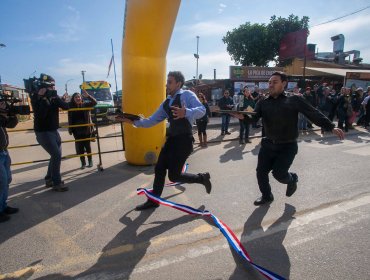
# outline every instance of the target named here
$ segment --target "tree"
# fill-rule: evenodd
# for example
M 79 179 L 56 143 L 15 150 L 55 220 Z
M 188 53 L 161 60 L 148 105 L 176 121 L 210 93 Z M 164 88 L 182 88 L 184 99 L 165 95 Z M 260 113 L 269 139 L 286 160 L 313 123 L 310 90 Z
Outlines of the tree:
M 300 20 L 297 16 L 291 15 L 286 19 L 281 17 L 274 16 L 272 16 L 268 25 L 262 24 L 252 24 L 248 22 L 226 33 L 222 40 L 227 46 L 227 50 L 233 60 L 238 64 L 245 66 L 267 66 L 270 61 L 274 61 L 281 65 L 282 63 L 278 57 L 280 42 L 284 35 L 290 32 L 297 31 L 301 29 L 308 29 L 309 17 L 303 16 Z

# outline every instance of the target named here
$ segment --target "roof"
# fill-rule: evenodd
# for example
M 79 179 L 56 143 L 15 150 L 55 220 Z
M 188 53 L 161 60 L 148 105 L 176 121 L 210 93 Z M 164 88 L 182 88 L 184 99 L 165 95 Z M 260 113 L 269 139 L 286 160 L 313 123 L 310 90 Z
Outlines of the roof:
M 324 68 L 310 67 L 306 67 L 306 69 L 322 73 L 340 76 L 345 77 L 347 72 L 367 73 L 370 73 L 370 69 L 365 70 L 363 69 L 357 69 L 349 68 L 351 69 L 345 68 Z

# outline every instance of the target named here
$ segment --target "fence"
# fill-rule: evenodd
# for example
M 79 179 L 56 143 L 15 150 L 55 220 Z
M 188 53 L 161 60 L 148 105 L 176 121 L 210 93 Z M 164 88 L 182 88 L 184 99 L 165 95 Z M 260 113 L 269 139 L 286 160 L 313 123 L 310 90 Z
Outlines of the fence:
M 121 122 L 120 125 L 121 133 L 117 135 L 107 136 L 99 136 L 99 121 L 94 123 L 88 123 L 76 125 L 70 125 L 60 126 L 60 128 L 89 127 L 93 125 L 94 129 L 93 137 L 81 139 L 68 140 L 62 141 L 62 145 L 64 143 L 78 142 L 85 141 L 97 141 L 97 147 L 98 151 L 93 153 L 87 154 L 88 153 L 82 154 L 74 154 L 70 155 L 62 156 L 62 160 L 78 157 L 93 155 L 98 155 L 99 159 L 99 163 L 97 167 L 99 171 L 104 171 L 102 160 L 102 154 L 112 153 L 117 152 L 124 151 L 125 149 L 123 138 L 124 133 L 123 130 L 123 126 Z M 103 151 L 101 149 L 101 140 L 111 138 L 115 138 L 120 136 L 122 140 L 122 149 Z M 22 162 L 12 163 L 12 166 L 28 164 L 43 162 L 49 161 L 49 159 L 39 159 L 41 160 L 26 161 Z M 8 146 L 8 149 L 17 149 L 38 146 L 41 144 L 29 144 L 27 145 Z M 74 108 L 68 110 L 68 112 L 75 111 L 84 111 L 88 110 L 90 111 L 95 108 Z M 35 131 L 32 129 L 13 129 L 8 131 L 9 133 L 25 131 Z M 96 113 L 94 113 L 94 120 L 98 119 Z M 108 121 L 109 124 L 114 122 Z

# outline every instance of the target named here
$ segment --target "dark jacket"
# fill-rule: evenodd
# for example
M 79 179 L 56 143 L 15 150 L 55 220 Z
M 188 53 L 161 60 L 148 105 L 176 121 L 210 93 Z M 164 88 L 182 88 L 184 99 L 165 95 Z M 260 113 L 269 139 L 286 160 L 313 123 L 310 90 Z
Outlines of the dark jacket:
M 196 122 L 197 124 L 202 122 L 206 122 L 208 123 L 209 118 L 211 115 L 210 109 L 208 104 L 207 103 L 203 103 L 201 104 L 205 107 L 206 111 L 206 114 L 201 118 L 196 120 Z
M 335 126 L 329 119 L 318 110 L 313 107 L 301 96 L 295 95 L 288 97 L 284 93 L 275 98 L 269 96 L 268 98 L 258 101 L 255 108 L 256 115 L 253 118 L 257 121 L 261 116 L 266 137 L 277 142 L 291 142 L 296 141 L 298 134 L 298 114 L 299 112 L 305 115 L 309 120 L 327 131 L 331 131 Z
M 233 105 L 233 99 L 231 97 L 227 97 L 223 96 L 223 97 L 219 99 L 218 104 L 219 108 L 222 110 L 232 110 L 227 106 L 229 105 Z
M 68 121 L 69 125 L 72 125 L 87 124 L 91 123 L 90 111 L 88 110 L 82 110 L 78 111 L 69 111 L 68 114 Z M 90 126 L 84 126 L 80 127 L 73 127 L 69 128 L 69 133 L 73 134 L 74 138 L 79 138 L 81 139 L 90 137 L 92 132 L 92 127 Z M 85 102 L 79 106 L 72 101 L 69 104 L 70 109 L 75 108 L 89 108 L 94 107 L 97 103 L 96 99 L 90 96 L 89 95 L 87 103 Z
M 37 94 L 33 94 L 31 98 L 32 106 L 34 113 L 34 129 L 36 132 L 40 132 L 57 130 L 59 127 L 59 108 L 65 109 L 66 111 L 69 107 L 68 103 L 64 102 L 59 96 L 48 98 L 41 96 Z
M 18 120 L 16 116 L 10 116 L 6 117 L 2 115 L 0 115 L 0 151 L 2 151 L 6 150 L 9 144 L 9 140 L 6 128 L 13 128 L 18 124 Z

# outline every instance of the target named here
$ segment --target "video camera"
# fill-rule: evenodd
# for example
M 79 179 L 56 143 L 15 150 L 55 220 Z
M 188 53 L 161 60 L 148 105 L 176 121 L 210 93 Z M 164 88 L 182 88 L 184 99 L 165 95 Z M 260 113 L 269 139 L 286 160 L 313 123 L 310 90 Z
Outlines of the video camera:
M 25 91 L 31 95 L 38 94 L 39 90 L 43 88 L 47 88 L 52 87 L 55 85 L 55 80 L 49 75 L 48 75 L 41 73 L 39 78 L 34 77 L 32 78 L 27 79 L 23 79 L 24 81 Z M 49 98 L 52 97 L 56 97 L 57 95 L 57 91 L 48 89 L 45 94 L 45 97 Z
M 15 114 L 24 115 L 30 115 L 30 109 L 29 105 L 13 105 L 16 103 L 21 102 L 21 100 L 17 98 L 13 97 L 13 95 L 9 96 L 10 95 L 1 94 L 0 92 L 0 102 L 5 102 L 6 106 L 4 109 L 0 109 L 1 114 L 2 113 L 6 113 L 8 115 L 17 115 Z

